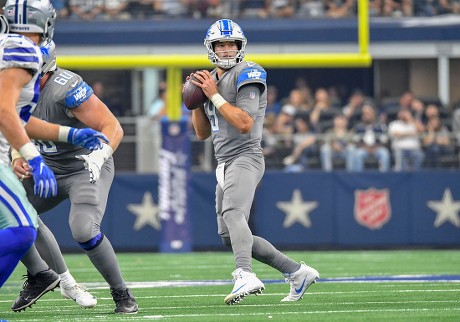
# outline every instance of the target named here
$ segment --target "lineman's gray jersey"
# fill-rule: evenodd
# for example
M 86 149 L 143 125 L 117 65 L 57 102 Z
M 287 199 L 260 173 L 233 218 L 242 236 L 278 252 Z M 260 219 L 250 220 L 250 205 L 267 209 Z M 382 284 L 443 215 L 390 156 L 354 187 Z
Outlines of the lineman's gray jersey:
M 22 35 L 14 34 L 2 34 L 0 37 L 0 70 L 11 68 L 24 68 L 31 72 L 32 78 L 21 91 L 16 109 L 24 126 L 28 121 L 37 104 L 39 97 L 39 78 L 42 61 L 42 55 L 39 47 L 28 38 Z M 0 163 L 7 165 L 9 164 L 9 145 L 4 137 L 0 132 Z
M 251 62 L 243 61 L 227 71 L 217 82 L 219 92 L 227 102 L 243 110 L 251 116 L 254 120 L 254 125 L 249 133 L 243 134 L 225 120 L 216 109 L 212 102 L 208 101 L 204 107 L 205 112 L 211 124 L 212 136 L 214 147 L 215 156 L 218 163 L 230 161 L 235 157 L 244 154 L 262 154 L 261 143 L 265 112 L 267 104 L 266 81 L 266 71 L 258 64 Z M 241 90 L 244 85 L 253 85 L 254 87 L 248 91 Z M 246 104 L 244 103 L 254 99 L 258 99 L 258 104 Z M 210 73 L 216 78 L 216 69 Z M 255 92 L 259 89 L 259 93 Z
M 49 122 L 76 128 L 81 128 L 88 127 L 72 115 L 72 109 L 76 108 L 86 101 L 94 93 L 92 89 L 79 75 L 68 70 L 59 68 L 51 74 L 41 92 L 38 107 L 33 114 L 36 117 Z M 75 172 L 84 168 L 84 162 L 75 158 L 76 155 L 87 154 L 90 152 L 82 147 L 63 142 L 55 142 L 39 140 L 35 140 L 34 142 L 47 163 L 57 175 Z

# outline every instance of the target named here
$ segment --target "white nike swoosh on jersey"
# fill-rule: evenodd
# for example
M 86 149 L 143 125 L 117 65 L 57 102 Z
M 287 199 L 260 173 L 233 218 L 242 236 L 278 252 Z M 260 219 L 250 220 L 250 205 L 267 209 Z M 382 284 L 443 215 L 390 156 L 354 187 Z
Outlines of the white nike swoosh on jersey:
M 76 81 L 70 85 L 72 86 L 70 87 L 75 87 L 78 83 L 78 80 Z

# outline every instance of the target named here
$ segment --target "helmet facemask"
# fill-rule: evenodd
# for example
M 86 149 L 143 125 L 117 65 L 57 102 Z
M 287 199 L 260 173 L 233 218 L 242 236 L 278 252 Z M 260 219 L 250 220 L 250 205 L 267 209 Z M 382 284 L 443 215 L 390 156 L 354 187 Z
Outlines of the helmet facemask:
M 209 29 L 204 40 L 204 45 L 206 46 L 208 53 L 208 58 L 211 63 L 223 69 L 230 69 L 243 60 L 245 55 L 245 48 L 247 41 L 241 28 L 230 19 L 222 19 L 213 24 Z M 216 43 L 221 42 L 233 42 L 231 41 L 237 42 L 238 50 L 233 58 L 219 58 L 214 49 Z

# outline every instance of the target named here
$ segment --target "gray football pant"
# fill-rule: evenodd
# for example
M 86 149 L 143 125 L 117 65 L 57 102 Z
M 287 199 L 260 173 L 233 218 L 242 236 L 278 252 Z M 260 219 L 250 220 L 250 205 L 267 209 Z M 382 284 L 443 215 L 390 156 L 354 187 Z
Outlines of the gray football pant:
M 89 183 L 89 173 L 86 169 L 67 175 L 56 175 L 58 186 L 58 196 L 50 199 L 41 199 L 33 194 L 33 180 L 28 180 L 24 182 L 28 198 L 39 214 L 43 213 L 55 207 L 63 201 L 68 198 L 71 204 L 69 222 L 73 237 L 78 243 L 84 243 L 98 235 L 105 210 L 109 191 L 114 177 L 114 168 L 113 159 L 111 158 L 104 164 L 101 177 L 95 184 Z M 58 273 L 63 273 L 67 269 L 61 252 L 54 236 L 40 219 L 37 240 L 35 244 L 21 260 L 32 275 L 50 267 Z M 114 250 L 106 236 L 97 247 L 86 252 L 90 260 L 111 287 L 117 289 L 126 288 Z M 40 254 L 46 262 L 46 268 L 42 269 L 44 264 Z
M 241 268 L 248 271 L 252 271 L 252 257 L 257 260 L 270 266 L 283 273 L 292 273 L 299 269 L 300 264 L 294 261 L 279 251 L 269 241 L 257 236 L 253 236 L 248 224 L 249 216 L 255 193 L 256 188 L 262 177 L 265 169 L 265 165 L 263 157 L 258 155 L 243 155 L 225 165 L 224 188 L 223 190 L 218 183 L 216 189 L 216 207 L 218 231 L 225 245 L 231 247 L 234 254 L 236 268 Z

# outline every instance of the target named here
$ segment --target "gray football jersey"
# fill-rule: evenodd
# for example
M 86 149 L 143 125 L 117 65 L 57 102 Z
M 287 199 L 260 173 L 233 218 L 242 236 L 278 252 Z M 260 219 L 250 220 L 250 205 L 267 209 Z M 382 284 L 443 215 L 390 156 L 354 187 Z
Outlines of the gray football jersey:
M 217 82 L 219 92 L 227 102 L 243 110 L 253 118 L 255 123 L 250 132 L 246 134 L 241 133 L 221 116 L 211 101 L 206 102 L 204 108 L 211 125 L 213 143 L 215 156 L 218 163 L 231 161 L 237 156 L 244 154 L 262 154 L 261 142 L 263 130 L 263 125 L 267 103 L 266 78 L 266 71 L 259 65 L 255 63 L 247 61 L 243 61 L 227 71 Z M 251 84 L 256 86 L 261 90 L 259 95 L 252 91 L 244 91 L 244 95 L 240 95 L 242 86 Z M 258 98 L 258 104 L 246 104 L 247 101 Z M 212 70 L 211 73 L 216 80 L 216 70 Z M 250 107 L 256 105 L 256 109 Z
M 49 122 L 76 128 L 88 127 L 72 115 L 72 110 L 79 107 L 83 103 L 90 98 L 93 93 L 92 89 L 79 75 L 68 70 L 58 68 L 49 78 L 45 85 L 41 90 L 38 105 L 33 114 L 36 117 Z M 79 146 L 63 142 L 57 142 L 38 140 L 34 140 L 34 142 L 47 163 L 52 169 L 55 174 L 68 174 L 83 169 L 85 164 L 82 161 L 75 158 L 76 155 L 84 154 L 88 154 L 90 151 Z

